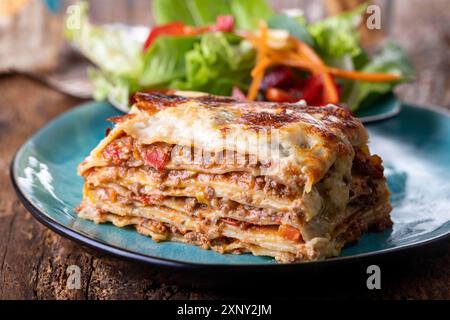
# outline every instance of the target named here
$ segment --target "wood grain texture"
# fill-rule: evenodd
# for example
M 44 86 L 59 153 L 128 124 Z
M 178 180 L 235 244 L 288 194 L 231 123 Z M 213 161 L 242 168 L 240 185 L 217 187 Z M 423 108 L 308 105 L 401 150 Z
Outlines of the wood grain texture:
M 15 151 L 28 137 L 54 117 L 81 102 L 54 91 L 33 80 L 17 75 L 0 76 L 0 185 L 2 189 L 0 196 L 0 299 L 215 299 L 263 296 L 268 293 L 263 290 L 243 289 L 238 292 L 215 288 L 200 289 L 191 284 L 179 285 L 171 279 L 170 274 L 148 267 L 124 261 L 89 250 L 59 236 L 36 222 L 18 200 L 10 183 L 9 165 Z M 450 40 L 450 2 L 446 0 L 423 1 L 419 0 L 396 0 L 394 36 L 407 49 L 417 68 L 416 82 L 401 87 L 399 93 L 404 100 L 416 103 L 431 103 L 450 109 L 450 68 L 449 64 Z M 352 298 L 441 299 L 450 299 L 450 246 L 443 253 L 409 262 L 396 275 L 383 281 L 383 289 L 375 292 L 344 287 L 330 288 L 324 285 L 307 297 Z M 81 268 L 82 286 L 80 290 L 67 289 L 67 266 L 76 264 Z M 278 291 L 277 296 L 283 297 L 282 291 Z M 303 297 L 301 292 L 294 297 Z

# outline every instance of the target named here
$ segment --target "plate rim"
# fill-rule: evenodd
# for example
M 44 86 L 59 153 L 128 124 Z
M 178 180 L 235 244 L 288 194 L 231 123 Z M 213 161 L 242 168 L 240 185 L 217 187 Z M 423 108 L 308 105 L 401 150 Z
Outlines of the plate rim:
M 9 169 L 10 179 L 14 189 L 20 201 L 36 220 L 46 227 L 60 235 L 83 246 L 127 260 L 154 266 L 170 268 L 180 270 L 203 270 L 205 269 L 217 271 L 269 271 L 298 270 L 302 268 L 312 268 L 321 267 L 339 264 L 360 262 L 366 259 L 378 257 L 384 257 L 430 247 L 444 242 L 450 240 L 450 230 L 442 234 L 418 242 L 414 242 L 397 247 L 390 248 L 369 252 L 346 256 L 340 256 L 318 261 L 291 263 L 272 263 L 266 264 L 254 263 L 233 264 L 219 263 L 199 263 L 159 257 L 132 251 L 91 237 L 64 225 L 50 217 L 42 210 L 32 203 L 20 188 L 18 184 L 15 170 L 17 158 L 29 141 L 36 137 L 42 131 L 70 112 L 87 105 L 98 102 L 92 101 L 81 104 L 74 108 L 63 113 L 52 120 L 37 131 L 23 143 L 15 153 L 10 163 Z M 438 106 L 432 105 L 431 107 L 406 103 L 408 107 L 436 112 L 450 117 L 450 111 Z
M 402 111 L 403 105 L 402 101 L 399 98 L 394 92 L 391 92 L 384 94 L 383 97 L 390 97 L 395 100 L 394 104 L 395 104 L 393 109 L 386 113 L 377 114 L 368 116 L 359 116 L 355 115 L 356 118 L 360 120 L 363 124 L 368 124 L 390 119 L 396 116 Z

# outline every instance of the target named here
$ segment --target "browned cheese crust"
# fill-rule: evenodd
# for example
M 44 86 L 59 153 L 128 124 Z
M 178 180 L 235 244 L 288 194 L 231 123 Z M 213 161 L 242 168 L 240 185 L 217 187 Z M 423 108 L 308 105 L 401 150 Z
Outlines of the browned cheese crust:
M 345 244 L 357 240 L 365 231 L 385 229 L 391 225 L 389 197 L 380 157 L 370 154 L 367 144 L 368 136 L 362 124 L 345 109 L 335 106 L 314 107 L 297 104 L 284 104 L 236 101 L 230 98 L 188 93 L 137 93 L 131 114 L 109 119 L 116 125 L 79 167 L 79 174 L 85 178 L 83 202 L 78 209 L 80 217 L 100 223 L 111 222 L 118 226 L 133 225 L 138 232 L 151 236 L 156 241 L 171 240 L 184 242 L 225 253 L 248 253 L 271 256 L 282 262 L 318 260 L 338 255 Z

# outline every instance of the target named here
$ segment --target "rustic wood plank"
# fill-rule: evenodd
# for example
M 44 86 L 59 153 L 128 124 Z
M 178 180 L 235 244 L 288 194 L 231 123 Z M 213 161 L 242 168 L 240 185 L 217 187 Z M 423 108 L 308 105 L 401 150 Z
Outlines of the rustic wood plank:
M 47 247 L 48 237 L 55 237 L 52 233 L 36 222 L 23 207 L 15 196 L 9 180 L 9 164 L 16 150 L 28 137 L 52 118 L 65 110 L 71 105 L 78 103 L 78 101 L 66 97 L 20 76 L 9 76 L 0 78 L 0 86 L 2 90 L 0 105 L 0 143 L 2 147 L 0 153 L 0 184 L 3 188 L 0 206 L 0 255 L 1 259 L 0 272 L 0 298 L 36 298 L 38 293 L 38 285 Z
M 422 1 L 418 0 L 396 0 L 394 8 L 392 37 L 403 46 L 411 58 L 416 68 L 416 77 L 413 83 L 402 86 L 398 91 L 401 97 L 406 101 L 418 104 L 434 104 L 450 109 L 450 2 L 445 0 Z

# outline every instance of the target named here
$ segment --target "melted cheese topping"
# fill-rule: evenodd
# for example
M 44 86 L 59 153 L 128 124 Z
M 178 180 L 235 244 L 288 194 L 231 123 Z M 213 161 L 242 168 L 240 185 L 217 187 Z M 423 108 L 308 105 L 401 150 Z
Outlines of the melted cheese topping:
M 233 151 L 242 154 L 254 155 L 261 161 L 271 165 L 261 174 L 277 176 L 287 184 L 292 183 L 291 176 L 297 176 L 296 181 L 305 181 L 304 192 L 309 192 L 313 184 L 320 180 L 336 161 L 345 163 L 350 169 L 353 156 L 353 146 L 365 145 L 367 141 L 367 134 L 361 123 L 341 108 L 333 106 L 321 107 L 283 106 L 266 103 L 241 103 L 224 99 L 206 100 L 190 98 L 178 99 L 155 111 L 156 105 L 164 103 L 150 95 L 140 100 L 133 108 L 130 116 L 119 122 L 115 129 L 93 151 L 85 164 L 80 167 L 80 175 L 90 167 L 101 165 L 100 153 L 107 143 L 120 133 L 125 132 L 143 144 L 162 142 L 182 146 L 194 146 L 199 149 L 209 152 Z

